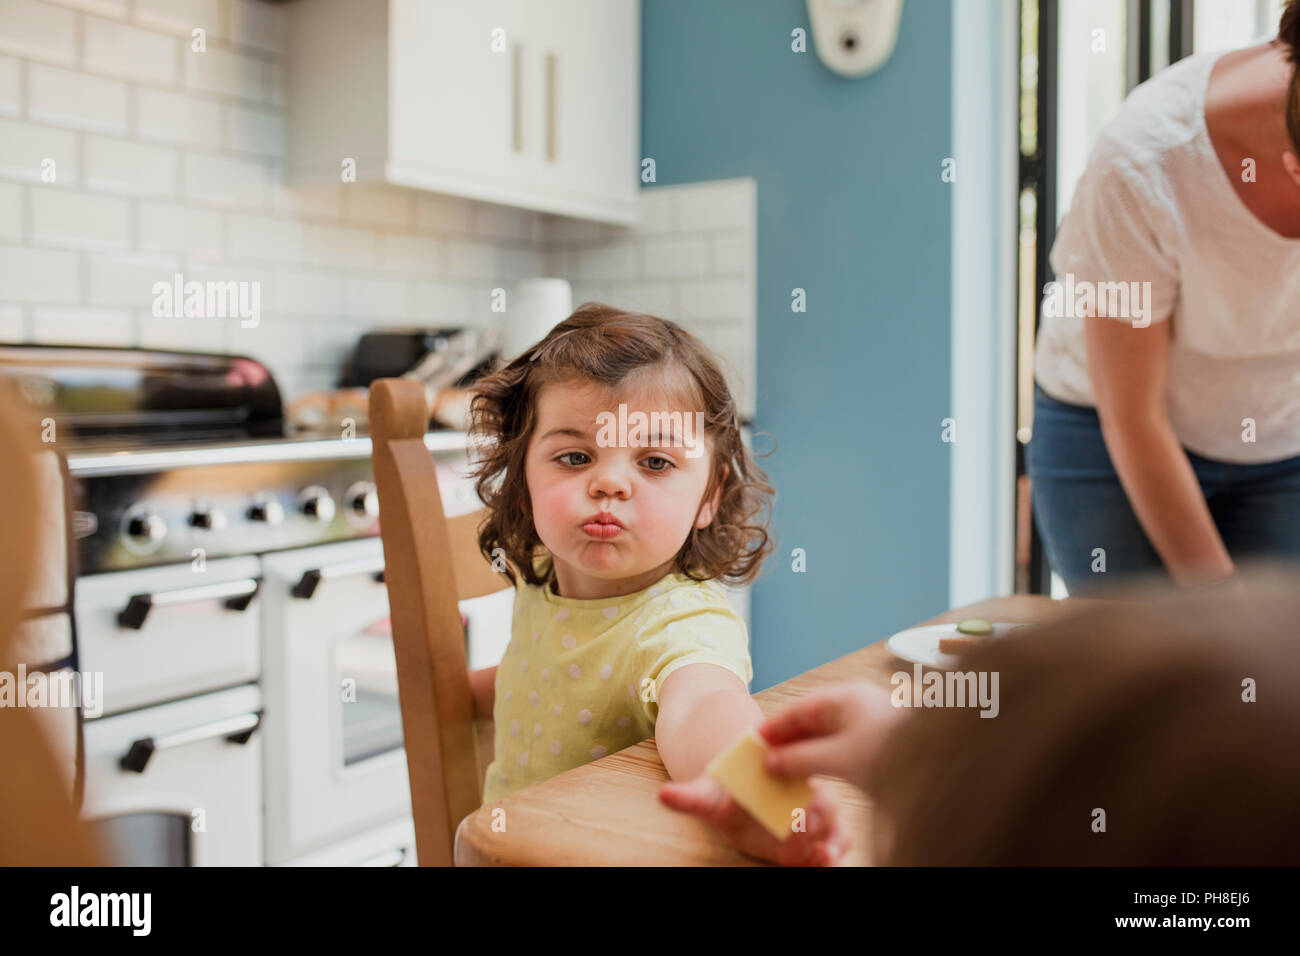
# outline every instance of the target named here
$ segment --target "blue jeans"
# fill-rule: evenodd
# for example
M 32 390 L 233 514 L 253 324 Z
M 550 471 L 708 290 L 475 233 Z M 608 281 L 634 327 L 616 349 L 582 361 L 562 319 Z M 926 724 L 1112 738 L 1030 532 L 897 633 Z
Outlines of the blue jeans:
M 1049 560 L 1073 596 L 1097 590 L 1121 577 L 1147 576 L 1167 582 L 1172 581 L 1137 519 L 1106 450 L 1095 408 L 1058 402 L 1036 385 L 1032 437 L 1026 451 L 1026 467 L 1031 483 L 1033 514 Z M 1185 449 L 1222 539 L 1234 561 L 1265 558 L 1300 562 L 1300 456 L 1263 464 L 1238 464 L 1207 459 Z M 1093 570 L 1095 548 L 1104 548 L 1105 575 Z

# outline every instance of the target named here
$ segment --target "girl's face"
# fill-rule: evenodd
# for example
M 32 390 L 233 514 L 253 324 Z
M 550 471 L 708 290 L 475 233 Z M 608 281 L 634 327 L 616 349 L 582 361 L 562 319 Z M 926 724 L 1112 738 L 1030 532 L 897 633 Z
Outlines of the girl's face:
M 708 502 L 701 503 L 710 477 L 712 451 L 697 424 L 696 410 L 661 403 L 656 393 L 645 390 L 615 398 L 598 386 L 555 383 L 544 387 L 539 395 L 537 421 L 526 455 L 525 472 L 537 535 L 553 556 L 560 596 L 585 600 L 624 595 L 649 586 L 674 569 L 674 559 L 692 528 L 705 528 L 715 515 L 721 494 L 721 483 Z M 629 425 L 624 444 L 610 447 L 610 436 L 618 440 L 619 403 L 626 403 L 626 421 L 634 422 L 633 413 L 669 412 L 681 412 L 682 432 L 667 436 L 637 436 Z

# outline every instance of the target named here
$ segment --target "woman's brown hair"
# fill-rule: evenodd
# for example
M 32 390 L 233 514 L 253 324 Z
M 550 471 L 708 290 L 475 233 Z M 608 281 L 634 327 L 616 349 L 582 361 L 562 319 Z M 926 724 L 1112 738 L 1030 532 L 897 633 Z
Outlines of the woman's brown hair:
M 1287 59 L 1294 66 L 1286 104 L 1286 122 L 1291 141 L 1300 154 L 1300 0 L 1288 0 L 1279 20 L 1278 40 L 1288 47 Z
M 1300 863 L 1300 648 L 1300 575 L 1295 568 L 1256 568 L 1246 572 L 1247 594 L 1146 592 L 1145 597 L 1096 607 L 1008 636 L 963 659 L 962 670 L 998 672 L 1000 712 L 991 720 L 966 707 L 911 711 L 874 764 L 872 788 L 884 827 L 878 827 L 876 851 L 881 862 L 909 865 L 1263 865 Z
M 675 558 L 681 572 L 698 581 L 719 578 L 734 585 L 752 582 L 771 547 L 766 513 L 775 492 L 743 443 L 735 401 L 714 358 L 703 344 L 673 322 L 648 314 L 623 311 L 601 303 L 587 302 L 558 324 L 539 342 L 476 385 L 471 407 L 471 441 L 482 445 L 475 475 L 477 491 L 489 512 L 479 534 L 480 548 L 489 559 L 501 548 L 509 566 L 505 572 L 516 584 L 516 570 L 529 584 L 544 585 L 531 560 L 543 546 L 536 532 L 525 477 L 525 458 L 537 421 L 537 401 L 543 387 L 554 383 L 595 384 L 613 391 L 649 383 L 686 398 L 688 408 L 703 410 L 705 436 L 712 453 L 712 471 L 702 503 L 722 484 L 718 513 L 705 529 L 692 529 Z

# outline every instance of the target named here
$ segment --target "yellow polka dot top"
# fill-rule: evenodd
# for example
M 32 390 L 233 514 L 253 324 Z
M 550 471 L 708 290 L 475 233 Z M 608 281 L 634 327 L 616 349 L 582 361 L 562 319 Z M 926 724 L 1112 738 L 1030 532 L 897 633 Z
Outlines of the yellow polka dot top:
M 697 582 L 680 573 L 669 573 L 648 588 L 623 596 L 590 600 L 559 597 L 552 589 L 554 578 L 549 556 L 541 555 L 535 567 L 548 578 L 545 587 L 519 582 L 514 605 L 512 639 L 496 672 L 494 708 L 495 752 L 485 778 L 484 803 L 490 803 L 525 787 L 653 736 L 660 688 L 669 674 L 687 664 L 708 663 L 728 669 L 748 686 L 752 678 L 746 626 L 716 581 Z

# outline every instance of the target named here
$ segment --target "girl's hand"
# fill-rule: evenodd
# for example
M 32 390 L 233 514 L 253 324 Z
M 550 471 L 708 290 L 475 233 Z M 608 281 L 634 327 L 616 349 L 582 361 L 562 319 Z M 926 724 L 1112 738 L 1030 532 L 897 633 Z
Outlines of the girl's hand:
M 830 686 L 790 704 L 765 720 L 757 730 L 772 747 L 765 760 L 765 767 L 775 775 L 804 777 L 819 773 L 843 778 L 863 790 L 867 789 L 871 765 L 885 738 L 901 716 L 899 709 L 892 706 L 888 689 L 864 681 L 853 681 Z
M 797 831 L 780 842 L 710 777 L 704 774 L 684 783 L 667 783 L 659 791 L 660 800 L 672 809 L 693 815 L 717 829 L 740 851 L 750 856 L 789 866 L 825 866 L 837 863 L 848 850 L 850 842 L 841 825 L 832 792 L 823 781 L 809 780 L 815 797 L 806 814 L 806 832 Z

